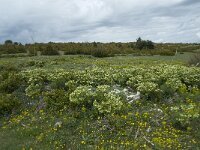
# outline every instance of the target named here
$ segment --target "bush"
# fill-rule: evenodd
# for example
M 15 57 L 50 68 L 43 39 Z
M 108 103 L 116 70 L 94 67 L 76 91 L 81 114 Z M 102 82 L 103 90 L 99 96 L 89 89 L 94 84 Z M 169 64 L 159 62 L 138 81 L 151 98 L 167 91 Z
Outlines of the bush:
M 0 94 L 0 115 L 2 115 L 6 114 L 11 113 L 13 109 L 18 107 L 20 104 L 19 100 L 15 97 L 9 94 Z
M 92 86 L 80 86 L 72 93 L 71 93 L 69 98 L 71 102 L 77 105 L 81 106 L 83 105 L 90 109 L 93 108 L 97 110 L 98 112 L 102 114 L 113 113 L 116 111 L 120 111 L 123 105 L 122 99 L 120 95 L 115 93 L 116 92 L 112 91 L 111 87 L 107 85 L 100 85 L 102 86 L 97 86 L 97 88 L 96 89 L 91 87 Z
M 47 104 L 47 108 L 54 109 L 55 109 L 55 108 L 59 110 L 61 109 L 68 104 L 69 104 L 69 99 L 68 95 L 65 90 L 62 90 L 56 89 L 45 93 L 44 100 L 46 103 Z
M 116 111 L 120 111 L 123 105 L 122 100 L 122 98 L 117 94 L 113 91 L 112 91 L 110 86 L 106 85 L 102 85 L 97 87 L 96 92 L 95 100 L 93 104 L 96 109 L 97 109 L 99 113 L 104 114 L 114 113 Z
M 56 50 L 50 45 L 48 45 L 45 50 L 44 48 L 41 53 L 43 55 L 59 55 L 59 52 Z
M 100 46 L 98 47 L 94 50 L 92 52 L 92 56 L 101 58 L 105 57 L 109 57 L 113 55 L 109 54 L 109 52 L 104 48 L 106 47 Z
M 200 115 L 200 112 L 198 108 L 200 103 L 195 103 L 191 100 L 189 99 L 186 104 L 182 104 L 177 106 L 171 107 L 171 112 L 173 115 L 173 121 L 177 128 L 184 129 L 186 129 L 191 126 L 191 123 L 196 120 L 199 119 Z
M 19 70 L 17 70 L 19 69 L 11 64 L 7 64 L 5 65 L 1 65 L 0 68 L 0 92 L 5 93 L 11 93 L 18 89 L 21 84 L 21 82 L 22 80 L 20 75 L 18 75 Z
M 92 91 L 92 87 L 90 86 L 79 86 L 75 91 L 70 94 L 69 98 L 70 102 L 71 102 L 78 105 L 85 105 L 89 107 L 91 107 L 93 102 L 92 99 L 93 101 L 94 92 Z
M 1 79 L 3 80 L 0 84 L 0 91 L 2 92 L 11 93 L 18 89 L 21 84 L 22 80 L 19 75 L 17 75 L 14 73 L 9 73 L 6 79 Z
M 149 40 L 145 41 L 146 40 L 143 40 L 139 37 L 136 42 L 136 48 L 140 50 L 145 49 L 154 49 L 154 47 L 155 47 L 153 42 Z

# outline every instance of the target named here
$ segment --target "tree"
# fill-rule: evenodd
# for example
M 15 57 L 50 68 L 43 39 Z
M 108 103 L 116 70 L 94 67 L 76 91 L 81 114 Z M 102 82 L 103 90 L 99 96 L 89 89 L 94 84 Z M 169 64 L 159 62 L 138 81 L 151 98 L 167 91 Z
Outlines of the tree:
M 12 40 L 7 40 L 3 43 L 6 45 L 8 45 L 13 44 Z
M 19 45 L 19 43 L 17 42 L 12 43 L 15 45 Z
M 149 40 L 145 41 L 147 40 L 143 40 L 139 37 L 136 42 L 136 48 L 138 48 L 140 50 L 144 49 L 142 48 L 149 49 L 154 49 L 154 43 L 151 41 Z
M 139 37 L 136 41 L 136 48 L 139 48 L 137 49 L 142 50 L 144 46 L 142 39 Z
M 146 43 L 146 47 L 149 49 L 154 49 L 154 43 L 151 41 L 147 40 Z

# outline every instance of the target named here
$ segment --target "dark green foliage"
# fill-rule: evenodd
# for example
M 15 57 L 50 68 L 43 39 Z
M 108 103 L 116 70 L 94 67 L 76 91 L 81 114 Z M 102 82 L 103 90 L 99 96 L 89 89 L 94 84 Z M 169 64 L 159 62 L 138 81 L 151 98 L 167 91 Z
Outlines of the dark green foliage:
M 140 50 L 145 49 L 154 49 L 154 43 L 152 41 L 148 40 L 147 41 L 143 40 L 139 37 L 136 42 L 136 48 Z
M 10 40 L 5 41 L 5 44 L 1 45 L 0 46 L 0 54 L 13 54 L 22 53 L 26 53 L 25 47 L 21 44 L 18 44 L 16 41 L 13 45 L 13 42 Z
M 8 77 L 3 80 L 0 84 L 0 91 L 8 93 L 12 93 L 13 92 L 17 89 L 18 89 L 21 83 L 21 81 L 20 76 L 19 76 L 14 73 L 9 73 Z
M 22 80 L 18 74 L 17 74 L 19 70 L 18 68 L 14 67 L 13 66 L 8 64 L 9 65 L 0 66 L 0 92 L 7 93 L 11 93 L 15 91 L 21 84 Z
M 136 47 L 137 49 L 142 50 L 144 46 L 144 43 L 140 37 L 139 37 L 136 42 Z
M 13 109 L 18 107 L 20 105 L 20 101 L 15 97 L 9 94 L 4 94 L 0 93 L 0 115 L 3 115 L 11 113 Z
M 146 43 L 146 47 L 149 49 L 154 49 L 154 43 L 151 41 L 147 40 Z
M 12 44 L 13 44 L 12 40 L 6 40 L 4 43 L 5 45 Z
M 47 108 L 52 109 L 60 110 L 61 109 L 67 105 L 69 105 L 69 100 L 67 92 L 64 90 L 58 89 L 56 89 L 45 93 L 44 100 L 46 102 L 47 106 Z
M 35 56 L 36 55 L 40 55 L 40 51 L 43 55 L 59 55 L 59 51 L 61 51 L 66 55 L 94 55 L 104 57 L 103 55 L 107 56 L 107 54 L 104 54 L 98 49 L 106 49 L 106 53 L 108 53 L 110 55 L 121 55 L 128 54 L 149 55 L 165 55 L 172 56 L 176 51 L 181 52 L 197 52 L 200 48 L 200 44 L 192 44 L 174 43 L 176 44 L 170 43 L 153 43 L 152 41 L 148 40 L 143 40 L 139 37 L 136 42 L 131 42 L 123 43 L 119 42 L 113 43 L 115 42 L 107 43 L 94 42 L 88 43 L 89 42 L 81 43 L 70 42 L 66 43 L 56 43 L 52 42 L 46 43 L 38 43 L 22 45 L 21 43 L 15 42 L 10 41 L 12 40 L 8 40 L 4 44 L 0 45 L 0 53 L 1 57 L 12 57 L 9 55 L 1 55 L 4 54 L 13 54 L 22 53 Z M 151 51 L 156 50 L 153 52 L 149 52 L 151 49 Z

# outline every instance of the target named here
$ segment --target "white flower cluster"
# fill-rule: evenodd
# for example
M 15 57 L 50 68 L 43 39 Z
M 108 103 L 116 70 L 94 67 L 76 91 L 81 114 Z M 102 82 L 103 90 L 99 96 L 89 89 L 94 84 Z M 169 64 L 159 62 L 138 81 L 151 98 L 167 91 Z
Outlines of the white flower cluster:
M 192 87 L 200 88 L 200 69 L 195 67 L 189 67 L 178 65 L 157 65 L 159 66 L 145 67 L 136 67 L 123 69 L 103 68 L 98 67 L 90 68 L 83 70 L 78 70 L 68 71 L 60 69 L 58 70 L 52 70 L 38 69 L 25 71 L 21 73 L 21 74 L 27 83 L 27 95 L 30 96 L 39 95 L 42 91 L 47 88 L 44 87 L 48 85 L 48 89 L 52 89 L 58 87 L 66 88 L 65 86 L 73 87 L 71 93 L 78 86 L 84 86 L 76 91 L 79 96 L 81 90 L 82 93 L 86 87 L 85 96 L 88 96 L 86 91 L 90 91 L 87 86 L 92 86 L 92 90 L 100 85 L 107 85 L 112 86 L 117 84 L 122 87 L 131 87 L 134 91 L 138 91 L 143 95 L 156 95 L 160 93 L 164 93 L 163 89 L 171 89 L 176 92 L 180 89 L 184 87 L 184 89 L 189 90 L 189 87 L 194 88 Z M 53 85 L 55 87 L 49 87 Z M 118 96 L 120 93 L 118 90 Z M 74 86 L 71 84 L 75 84 Z
M 78 104 L 91 103 L 92 99 L 94 95 L 94 91 L 93 93 L 92 88 L 91 86 L 79 86 L 75 91 L 70 94 L 69 100 L 73 103 Z
M 111 91 L 111 87 L 107 85 L 102 85 L 95 88 L 90 87 L 92 86 L 79 86 L 75 91 L 70 94 L 70 98 L 69 98 L 72 103 L 78 104 L 82 104 L 91 105 L 98 110 L 99 113 L 107 113 L 114 112 L 121 109 L 121 108 L 123 104 L 120 96 L 115 93 L 116 92 Z

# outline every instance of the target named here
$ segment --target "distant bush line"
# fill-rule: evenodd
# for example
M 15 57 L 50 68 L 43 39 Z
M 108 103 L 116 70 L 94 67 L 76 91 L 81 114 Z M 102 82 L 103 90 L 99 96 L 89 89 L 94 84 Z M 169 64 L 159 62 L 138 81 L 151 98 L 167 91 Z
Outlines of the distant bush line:
M 14 42 L 10 40 L 5 40 L 4 44 L 0 44 L 0 57 L 12 57 L 12 54 L 18 54 L 18 55 L 23 57 L 33 55 L 31 56 L 38 55 L 80 55 L 78 54 L 85 55 L 91 55 L 95 57 L 108 57 L 116 55 L 130 54 L 139 55 L 153 55 L 174 56 L 177 51 L 180 52 L 195 52 L 200 49 L 200 44 L 198 43 L 188 44 L 190 43 L 153 43 L 152 41 L 148 40 L 143 40 L 139 37 L 136 42 L 118 43 L 111 42 L 111 43 L 90 42 L 80 43 L 69 42 L 67 43 L 55 43 L 51 42 L 47 43 L 42 43 L 26 44 L 24 45 L 20 43 Z

